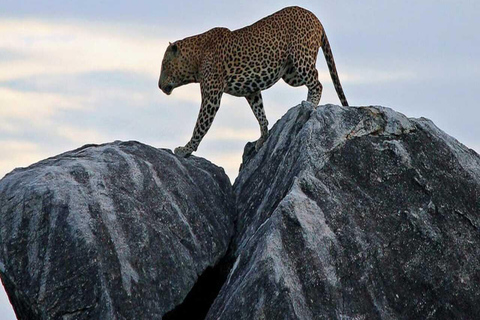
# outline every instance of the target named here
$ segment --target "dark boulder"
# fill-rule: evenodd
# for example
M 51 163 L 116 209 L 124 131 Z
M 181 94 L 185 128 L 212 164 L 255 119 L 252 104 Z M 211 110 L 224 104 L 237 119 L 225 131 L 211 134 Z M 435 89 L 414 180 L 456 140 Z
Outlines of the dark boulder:
M 273 128 L 265 145 L 256 154 L 252 143 L 246 146 L 241 172 L 233 187 L 237 198 L 238 221 L 232 247 L 233 267 L 206 319 L 476 319 L 480 313 L 480 156 L 444 133 L 427 119 L 410 119 L 390 109 L 381 107 L 343 107 L 328 105 L 313 109 L 309 103 L 303 103 L 289 111 Z
M 216 265 L 225 254 L 232 236 L 235 213 L 233 197 L 230 181 L 222 169 L 201 158 L 179 159 L 169 151 L 157 149 L 135 142 L 117 142 L 109 144 L 87 146 L 40 162 L 27 168 L 14 170 L 0 181 L 0 275 L 19 319 L 158 319 L 183 301 L 201 274 L 209 267 Z

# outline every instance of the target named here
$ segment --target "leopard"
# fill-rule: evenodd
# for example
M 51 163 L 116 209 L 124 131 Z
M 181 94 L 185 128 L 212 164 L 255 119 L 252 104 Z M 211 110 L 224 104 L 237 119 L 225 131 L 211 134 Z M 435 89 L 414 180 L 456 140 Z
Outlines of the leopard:
M 261 91 L 268 89 L 282 78 L 289 85 L 295 87 L 304 86 L 308 88 L 307 100 L 316 108 L 320 102 L 323 87 L 319 80 L 316 65 L 317 55 L 321 46 L 337 95 L 344 107 L 348 105 L 337 71 L 330 44 L 322 24 L 316 16 L 308 10 L 297 6 L 291 6 L 276 12 L 248 26 L 232 31 L 224 27 L 216 27 L 206 32 L 169 43 L 162 60 L 158 86 L 166 95 L 170 95 L 175 88 L 192 83 L 200 83 L 201 101 L 200 109 L 191 139 L 186 145 L 175 148 L 174 153 L 180 157 L 188 157 L 196 150 L 209 129 L 220 106 L 221 98 L 224 93 L 238 97 L 245 97 L 260 127 L 260 137 L 255 144 L 255 150 L 259 150 L 269 136 L 268 123 L 264 109 Z

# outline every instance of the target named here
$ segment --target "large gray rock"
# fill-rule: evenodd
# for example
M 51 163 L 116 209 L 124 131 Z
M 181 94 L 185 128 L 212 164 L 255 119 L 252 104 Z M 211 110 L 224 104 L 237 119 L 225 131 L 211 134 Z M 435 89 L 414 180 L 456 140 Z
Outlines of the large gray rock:
M 234 185 L 237 198 L 238 221 L 232 247 L 234 264 L 223 287 L 206 319 L 477 319 L 480 314 L 480 156 L 444 133 L 427 119 L 410 119 L 388 108 L 376 107 L 351 108 L 328 105 L 314 109 L 308 102 L 289 111 L 273 128 L 265 145 L 256 154 L 252 144 L 246 146 L 241 172 Z
M 158 319 L 181 302 L 207 267 L 215 265 L 225 254 L 233 232 L 234 204 L 231 185 L 223 170 L 205 160 L 197 158 L 179 159 L 169 151 L 152 148 L 136 142 L 116 142 L 110 144 L 86 146 L 43 161 L 24 169 L 16 169 L 0 181 L 0 275 L 19 319 Z
M 290 110 L 273 128 L 265 145 L 256 154 L 253 143 L 246 147 L 241 171 L 233 190 L 223 170 L 200 158 L 179 159 L 168 151 L 156 149 L 134 142 L 89 146 L 45 160 L 28 168 L 15 170 L 0 181 L 0 275 L 20 319 L 202 319 L 210 306 L 207 319 L 365 319 L 477 319 L 480 309 L 480 156 L 443 132 L 427 119 L 410 119 L 388 108 L 376 107 L 347 108 L 329 105 L 314 109 L 307 102 Z M 216 287 L 223 286 L 218 296 Z

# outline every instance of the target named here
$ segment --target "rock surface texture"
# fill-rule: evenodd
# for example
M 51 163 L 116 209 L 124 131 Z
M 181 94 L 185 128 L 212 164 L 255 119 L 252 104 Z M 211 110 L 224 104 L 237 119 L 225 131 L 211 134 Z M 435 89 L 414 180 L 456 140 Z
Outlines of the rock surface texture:
M 206 319 L 477 319 L 480 311 L 480 156 L 443 132 L 427 119 L 410 119 L 388 108 L 376 107 L 351 108 L 328 105 L 313 109 L 307 102 L 289 111 L 272 129 L 267 143 L 255 154 L 253 144 L 247 145 L 240 174 L 233 187 L 237 198 L 238 221 L 232 248 L 234 264 L 228 277 Z
M 0 182 L 0 274 L 19 319 L 207 319 L 211 320 L 300 319 L 477 319 L 480 311 L 480 156 L 443 132 L 427 119 L 410 119 L 388 108 L 321 106 L 315 109 L 307 102 L 290 110 L 271 130 L 269 138 L 257 153 L 252 142 L 246 146 L 241 171 L 233 187 L 221 169 L 200 158 L 179 159 L 170 152 L 131 142 L 84 147 L 12 172 Z M 194 305 L 204 306 L 205 313 L 192 312 Z M 211 294 L 211 300 L 201 298 Z
M 230 181 L 222 169 L 205 160 L 193 157 L 187 160 L 178 158 L 168 151 L 157 149 L 135 142 L 116 142 L 111 144 L 86 146 L 43 161 L 24 169 L 16 169 L 0 182 L 0 275 L 19 319 L 160 319 L 165 313 L 181 303 L 205 269 L 216 264 L 225 254 L 233 233 L 234 205 Z

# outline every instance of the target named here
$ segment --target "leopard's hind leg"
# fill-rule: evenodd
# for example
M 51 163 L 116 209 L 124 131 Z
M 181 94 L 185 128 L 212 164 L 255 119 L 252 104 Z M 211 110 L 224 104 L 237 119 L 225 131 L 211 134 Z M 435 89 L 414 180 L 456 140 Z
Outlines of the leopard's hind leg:
M 321 97 L 323 89 L 322 85 L 318 79 L 318 72 L 315 65 L 315 57 L 308 58 L 302 58 L 294 58 L 290 61 L 282 78 L 288 84 L 295 87 L 306 85 L 308 89 L 307 101 L 313 103 L 316 107 L 319 104 Z

